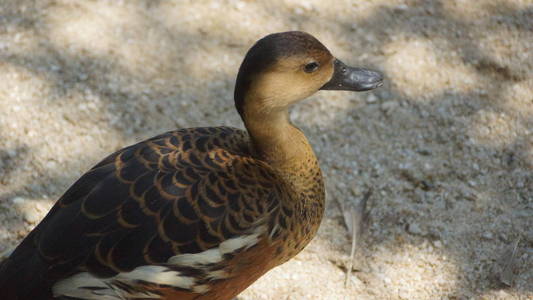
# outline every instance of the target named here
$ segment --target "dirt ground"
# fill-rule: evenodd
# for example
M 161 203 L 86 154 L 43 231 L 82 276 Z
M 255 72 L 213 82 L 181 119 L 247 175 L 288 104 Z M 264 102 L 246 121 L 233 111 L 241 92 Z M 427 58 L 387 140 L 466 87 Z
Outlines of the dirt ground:
M 239 296 L 240 300 L 263 299 L 533 299 L 533 0 L 486 0 L 250 1 L 132 1 L 4 0 L 0 2 L 0 253 L 17 244 L 39 221 L 55 201 L 83 172 L 113 150 L 165 131 L 182 127 L 221 125 L 242 126 L 232 102 L 234 79 L 243 55 L 255 40 L 269 33 L 290 30 L 306 30 L 321 40 L 335 55 L 348 64 L 376 68 L 386 75 L 385 87 L 368 93 L 320 92 L 291 111 L 292 120 L 307 134 L 319 157 L 327 182 L 328 201 L 327 216 L 316 239 L 297 258 L 270 272 Z M 367 227 L 358 243 L 353 272 L 346 287 L 344 283 L 351 245 L 341 208 L 356 204 L 371 187 L 375 193 L 369 198 Z

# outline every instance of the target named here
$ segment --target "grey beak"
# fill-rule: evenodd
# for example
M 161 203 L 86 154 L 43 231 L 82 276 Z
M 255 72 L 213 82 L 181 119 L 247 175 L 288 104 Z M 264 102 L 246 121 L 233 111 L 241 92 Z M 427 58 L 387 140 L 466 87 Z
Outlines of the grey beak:
M 329 82 L 328 82 L 319 89 L 324 90 L 335 90 L 358 91 L 366 91 L 380 87 L 383 83 L 383 76 L 378 72 L 363 68 L 349 67 L 339 60 L 335 58 L 334 65 L 334 72 Z

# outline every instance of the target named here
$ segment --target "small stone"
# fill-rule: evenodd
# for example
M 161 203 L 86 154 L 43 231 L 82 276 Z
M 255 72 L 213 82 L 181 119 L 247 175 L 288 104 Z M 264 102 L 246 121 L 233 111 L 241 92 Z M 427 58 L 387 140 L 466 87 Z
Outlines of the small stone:
M 26 199 L 22 197 L 14 197 L 11 201 L 25 222 L 29 224 L 35 224 L 39 222 L 42 218 L 44 212 L 48 209 L 43 209 L 41 206 L 42 204 L 35 201 Z
M 245 4 L 243 1 L 239 1 L 235 3 L 235 8 L 240 11 L 241 10 L 246 6 L 246 2 Z
M 367 97 L 366 102 L 369 103 L 375 103 L 378 99 L 376 95 L 372 93 L 370 93 Z
M 301 7 L 302 7 L 306 10 L 308 10 L 308 11 L 313 9 L 313 7 L 312 3 L 305 1 L 301 1 L 300 3 Z
M 498 291 L 497 296 L 502 299 L 507 299 L 510 295 L 502 289 L 503 290 Z
M 518 180 L 516 184 L 516 187 L 519 189 L 521 189 L 525 187 L 525 184 L 523 180 Z
M 381 108 L 384 112 L 388 113 L 392 111 L 398 107 L 399 105 L 400 104 L 396 101 L 388 101 L 381 104 Z
M 361 191 L 358 186 L 352 185 L 354 186 L 350 186 L 350 189 L 349 187 L 351 194 L 352 192 L 352 196 L 357 196 L 361 194 Z
M 15 197 L 10 201 L 15 205 L 20 205 L 26 202 L 26 200 L 24 198 L 20 197 Z
M 489 240 L 493 239 L 493 236 L 491 232 L 485 232 L 482 234 L 482 238 Z
M 419 149 L 418 148 L 417 153 L 421 154 L 419 155 L 427 156 L 431 155 L 431 151 L 428 149 Z
M 421 235 L 422 233 L 422 231 L 420 227 L 417 223 L 410 223 L 408 227 L 408 232 L 415 235 Z
M 57 65 L 52 65 L 50 66 L 50 70 L 51 70 L 55 72 L 57 72 L 61 70 L 61 67 Z
M 88 74 L 84 73 L 82 73 L 78 75 L 78 77 L 80 81 L 84 81 L 88 79 Z
M 396 7 L 396 8 L 400 10 L 407 10 L 409 8 L 408 5 L 404 4 L 401 4 Z
M 47 163 L 46 161 L 46 165 L 45 163 L 46 168 L 52 170 L 57 168 L 57 163 L 54 161 L 48 161 Z
M 6 151 L 7 155 L 11 158 L 15 157 L 18 154 L 16 150 L 12 149 L 10 149 Z
M 37 210 L 33 207 L 27 207 L 24 212 L 24 213 L 23 217 L 26 222 L 30 224 L 35 224 L 40 221 L 41 217 L 41 216 Z
M 433 243 L 436 248 L 441 248 L 442 246 L 442 242 L 438 240 L 437 240 Z

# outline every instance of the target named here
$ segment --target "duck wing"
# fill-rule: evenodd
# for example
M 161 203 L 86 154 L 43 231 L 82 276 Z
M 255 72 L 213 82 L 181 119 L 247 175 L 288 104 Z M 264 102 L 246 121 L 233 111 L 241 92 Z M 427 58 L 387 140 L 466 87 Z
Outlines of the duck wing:
M 204 282 L 213 276 L 208 273 L 206 267 L 215 265 L 227 256 L 254 246 L 266 231 L 267 215 L 278 207 L 279 187 L 274 185 L 275 177 L 268 166 L 250 156 L 248 136 L 244 131 L 226 127 L 184 129 L 167 133 L 117 151 L 92 168 L 67 190 L 43 220 L 28 236 L 0 268 L 0 290 L 7 291 L 8 299 L 51 299 L 52 295 L 75 299 L 104 299 L 157 298 L 157 291 L 149 292 L 135 285 L 161 285 L 187 291 L 201 292 L 200 278 Z

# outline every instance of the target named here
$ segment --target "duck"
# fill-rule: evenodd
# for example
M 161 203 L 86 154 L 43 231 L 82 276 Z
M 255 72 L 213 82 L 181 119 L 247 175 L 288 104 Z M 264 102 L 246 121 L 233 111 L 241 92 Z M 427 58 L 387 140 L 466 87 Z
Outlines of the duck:
M 234 93 L 235 106 L 246 130 L 223 126 L 178 129 L 145 140 L 119 150 L 103 159 L 83 175 L 62 195 L 44 218 L 23 240 L 0 266 L 0 291 L 6 300 L 55 299 L 111 300 L 128 299 L 232 299 L 271 269 L 284 263 L 303 250 L 316 234 L 325 211 L 325 192 L 323 176 L 316 156 L 304 133 L 289 119 L 289 107 L 322 90 L 367 91 L 382 86 L 382 73 L 368 69 L 348 66 L 333 56 L 323 44 L 309 33 L 292 31 L 270 34 L 258 40 L 247 52 L 238 71 Z

